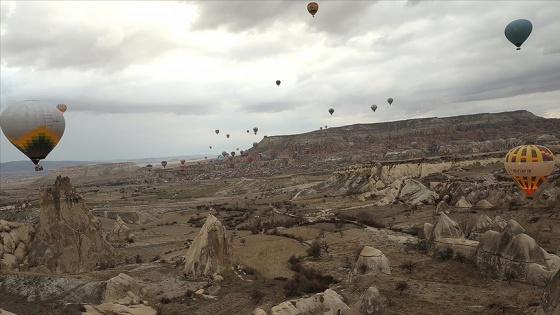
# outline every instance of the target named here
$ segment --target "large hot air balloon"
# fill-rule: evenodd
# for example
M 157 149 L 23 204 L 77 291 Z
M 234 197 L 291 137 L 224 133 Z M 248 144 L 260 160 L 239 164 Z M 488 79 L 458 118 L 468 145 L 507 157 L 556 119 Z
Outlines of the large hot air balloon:
M 215 131 L 216 134 L 219 134 L 219 130 L 217 128 Z
M 280 80 L 276 80 L 276 84 L 278 87 L 281 83 L 281 81 Z
M 504 165 L 507 172 L 515 181 L 520 189 L 522 189 L 529 198 L 547 178 L 554 169 L 555 165 L 554 156 L 552 152 L 546 147 L 538 145 L 523 145 L 514 148 L 507 153 L 505 158 Z
M 528 38 L 532 31 L 532 23 L 525 19 L 519 19 L 509 23 L 506 27 L 504 31 L 506 38 L 513 44 L 518 48 L 515 50 L 520 50 L 521 46 L 527 38 Z
M 377 108 L 377 105 L 373 104 L 375 105 L 371 105 L 371 108 L 373 112 L 375 112 Z
M 393 102 L 393 98 L 388 98 L 387 101 L 389 104 L 390 106 Z
M 180 162 L 181 164 L 185 164 L 186 160 L 185 159 L 181 159 Z
M 314 17 L 314 16 L 318 10 L 319 7 L 317 3 L 315 2 L 311 2 L 307 5 L 307 9 L 310 14 Z
M 230 138 L 230 134 L 226 134 L 226 137 L 229 138 Z
M 67 109 L 67 105 L 65 104 L 57 104 L 56 107 L 63 115 L 64 113 Z
M 165 168 L 167 164 L 167 161 L 161 161 L 161 165 Z
M 38 101 L 23 101 L 11 105 L 4 110 L 0 115 L 0 126 L 7 139 L 17 148 L 22 152 L 37 166 L 35 170 L 42 170 L 38 165 L 39 161 L 46 158 L 49 153 L 54 149 L 60 140 L 65 130 L 65 121 L 64 117 L 58 109 L 52 105 Z
M 328 110 L 331 115 L 334 113 L 334 109 L 332 108 L 331 108 Z
M 259 128 L 255 127 L 253 129 L 254 134 L 256 135 L 258 131 L 258 129 Z

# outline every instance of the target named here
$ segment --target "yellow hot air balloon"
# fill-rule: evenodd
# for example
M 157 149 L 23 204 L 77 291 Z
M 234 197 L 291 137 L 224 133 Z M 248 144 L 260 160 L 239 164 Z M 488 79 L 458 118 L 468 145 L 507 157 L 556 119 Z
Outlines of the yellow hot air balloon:
M 554 169 L 555 165 L 554 156 L 552 152 L 546 147 L 538 145 L 523 145 L 514 148 L 507 153 L 505 158 L 504 165 L 507 172 L 515 181 L 520 189 L 522 189 L 529 198 L 547 178 Z
M 57 107 L 56 108 L 63 114 L 64 114 L 64 113 L 67 109 L 67 105 L 65 104 L 59 104 L 55 106 Z
M 36 165 L 43 159 L 53 150 L 60 140 L 65 130 L 65 121 L 64 117 L 58 109 L 53 105 L 38 101 L 23 101 L 11 105 L 4 110 L 0 116 L 0 126 L 7 139 L 17 148 L 22 152 Z

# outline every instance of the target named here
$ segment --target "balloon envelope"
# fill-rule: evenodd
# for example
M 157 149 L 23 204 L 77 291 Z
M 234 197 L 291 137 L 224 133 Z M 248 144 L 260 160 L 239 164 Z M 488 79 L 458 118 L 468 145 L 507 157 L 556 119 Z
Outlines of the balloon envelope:
M 371 109 L 375 112 L 377 108 L 377 105 L 373 104 L 375 105 L 371 105 Z
M 393 103 L 393 98 L 388 98 L 387 101 L 390 105 Z
M 185 159 L 181 159 L 180 162 L 182 164 L 184 164 L 186 160 Z
M 0 126 L 7 139 L 36 165 L 50 153 L 56 146 L 60 140 L 65 130 L 65 120 L 63 115 L 55 106 L 39 101 L 22 101 L 9 106 L 0 115 Z
M 258 130 L 257 126 L 256 128 L 255 126 L 253 129 L 255 136 L 257 134 Z
M 509 23 L 506 27 L 504 31 L 506 38 L 513 44 L 517 47 L 517 50 L 519 50 L 524 41 L 528 38 L 532 31 L 532 23 L 525 19 L 519 19 Z
M 317 3 L 315 2 L 311 2 L 307 5 L 307 9 L 310 14 L 314 17 L 314 16 L 318 10 L 319 7 Z
M 57 106 L 56 104 L 56 108 L 63 114 L 67 109 L 67 105 L 63 104 L 58 104 Z
M 225 137 L 230 138 L 230 135 L 228 134 L 225 135 L 227 136 Z
M 330 107 L 329 112 L 331 115 L 334 113 L 334 109 L 332 108 L 331 109 Z
M 162 161 L 161 164 L 164 168 L 166 167 L 167 163 L 166 161 Z
M 257 144 L 259 143 L 255 142 L 253 143 L 253 147 L 257 148 L 256 147 L 259 145 Z
M 505 158 L 504 165 L 508 175 L 512 177 L 517 184 L 519 188 L 523 190 L 527 196 L 531 196 L 547 178 L 554 169 L 555 165 L 554 156 L 552 152 L 546 147 L 538 145 L 523 145 L 514 148 L 507 153 Z
M 277 79 L 276 84 L 278 87 L 281 83 L 281 81 L 279 80 L 278 81 Z
M 215 130 L 215 133 L 218 134 L 219 134 L 219 130 Z

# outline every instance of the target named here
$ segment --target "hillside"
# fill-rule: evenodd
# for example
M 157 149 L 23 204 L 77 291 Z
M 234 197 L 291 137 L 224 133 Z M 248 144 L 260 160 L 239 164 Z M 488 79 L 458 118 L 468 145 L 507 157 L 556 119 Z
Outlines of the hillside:
M 438 118 L 440 117 L 413 119 L 383 123 L 361 124 L 324 129 L 302 134 L 275 136 L 269 136 L 262 140 L 256 149 L 250 151 L 266 152 L 266 156 L 272 158 L 304 155 L 304 148 L 308 148 L 310 153 L 315 156 L 346 157 L 350 156 L 382 160 L 448 155 L 458 155 L 508 150 L 515 146 L 527 143 L 550 145 L 560 145 L 560 119 L 549 119 L 537 116 L 525 110 L 497 113 L 486 113 Z

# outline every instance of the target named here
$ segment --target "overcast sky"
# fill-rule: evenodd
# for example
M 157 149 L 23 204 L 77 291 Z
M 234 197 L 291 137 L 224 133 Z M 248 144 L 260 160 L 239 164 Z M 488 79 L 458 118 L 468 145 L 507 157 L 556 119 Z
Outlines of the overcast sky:
M 0 106 L 2 110 L 15 102 L 32 99 L 67 104 L 65 134 L 46 160 L 104 160 L 201 154 L 214 156 L 225 150 L 246 149 L 264 136 L 301 133 L 317 130 L 321 125 L 336 126 L 438 116 L 442 117 L 487 112 L 500 112 L 524 109 L 543 117 L 560 117 L 560 1 L 417 1 L 318 1 L 319 9 L 314 18 L 306 11 L 306 1 L 98 1 L 1 1 L 1 85 Z M 527 18 L 533 23 L 533 32 L 519 51 L 504 37 L 504 28 L 511 20 Z M 27 159 L 1 135 L 0 158 L 2 162 Z M 260 129 L 257 136 L 245 132 L 256 126 Z M 373 103 L 379 106 L 375 113 L 369 108 Z M 335 109 L 334 116 L 327 113 L 330 107 Z M 391 106 L 385 100 L 395 98 Z

